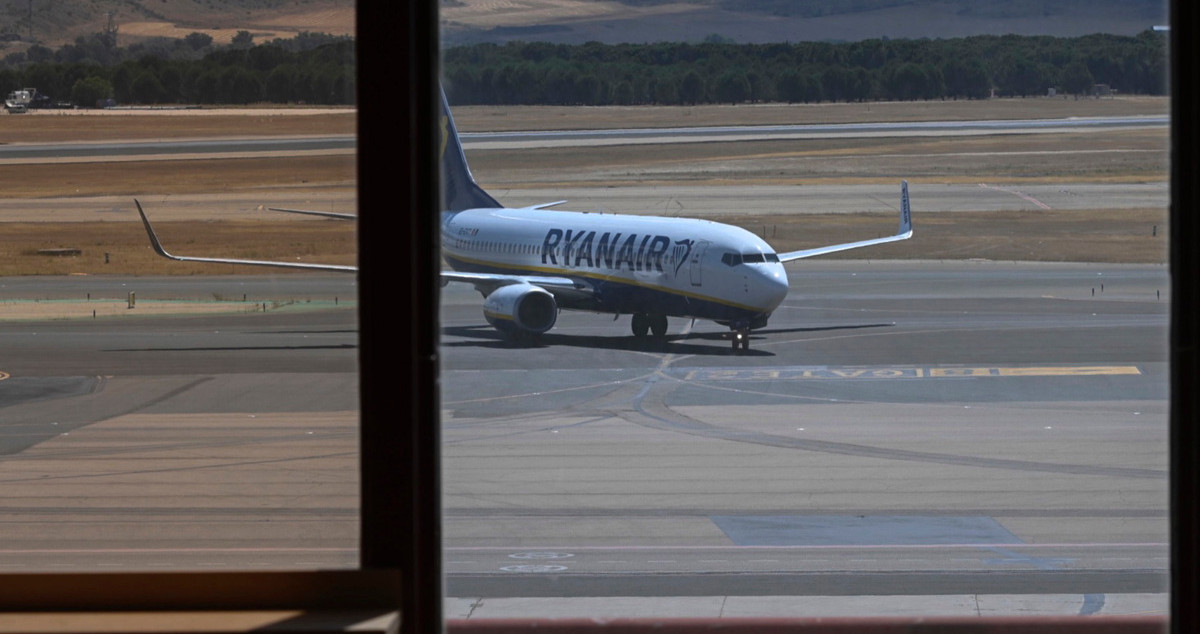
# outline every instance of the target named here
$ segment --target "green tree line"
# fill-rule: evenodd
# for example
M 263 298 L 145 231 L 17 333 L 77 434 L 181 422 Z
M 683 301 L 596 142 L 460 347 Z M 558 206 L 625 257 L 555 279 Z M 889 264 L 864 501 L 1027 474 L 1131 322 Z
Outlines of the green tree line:
M 1164 95 L 1167 83 L 1167 45 L 1164 34 L 1149 30 L 1134 36 L 1096 35 L 1068 38 L 1044 36 L 980 36 L 946 39 L 873 39 L 850 43 L 814 42 L 742 45 L 722 42 L 605 45 L 598 43 L 571 45 L 530 42 L 461 46 L 444 51 L 443 69 L 448 97 L 459 104 L 672 104 L 953 99 L 1044 95 L 1052 87 L 1065 94 L 1086 94 L 1096 84 L 1105 84 L 1122 93 Z
M 958 99 L 1043 95 L 1051 86 L 1066 94 L 1085 94 L 1095 84 L 1106 84 L 1123 94 L 1165 94 L 1167 82 L 1165 34 L 1148 30 L 1135 36 L 1097 35 L 1069 38 L 1042 36 L 981 36 L 945 39 L 874 39 L 848 43 L 815 42 L 739 45 L 714 38 L 702 43 L 600 44 L 569 45 L 529 42 L 452 47 L 443 52 L 442 70 L 448 95 L 456 104 L 673 104 Z M 0 92 L 33 87 L 57 100 L 88 106 L 111 99 L 119 103 L 158 104 L 219 104 L 280 103 L 353 104 L 355 99 L 355 50 L 352 38 L 312 34 L 254 45 L 248 33 L 227 46 L 214 47 L 209 36 L 199 33 L 186 38 L 117 49 L 100 34 L 53 51 L 36 46 L 0 61 Z
M 110 100 L 120 103 L 153 104 L 227 104 L 272 103 L 353 104 L 355 96 L 355 46 L 352 38 L 306 33 L 297 38 L 252 45 L 248 34 L 225 47 L 213 47 L 209 36 L 197 32 L 187 38 L 151 46 L 141 45 L 127 49 L 108 47 L 103 36 L 76 39 L 76 43 L 54 51 L 36 46 L 17 56 L 8 56 L 0 66 L 0 91 L 5 93 L 30 86 L 53 99 L 87 107 Z

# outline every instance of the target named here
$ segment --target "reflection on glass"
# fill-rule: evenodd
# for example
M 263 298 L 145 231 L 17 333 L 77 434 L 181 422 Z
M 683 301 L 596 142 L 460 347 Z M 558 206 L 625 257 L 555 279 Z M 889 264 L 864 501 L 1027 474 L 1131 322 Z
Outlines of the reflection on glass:
M 116 41 L 43 42 L 3 61 L 8 79 L 51 100 L 6 112 L 6 181 L 0 266 L 0 491 L 0 564 L 4 572 L 295 569 L 358 566 L 358 399 L 356 286 L 353 274 L 170 260 L 157 255 L 134 206 L 137 198 L 166 250 L 180 256 L 354 265 L 355 223 L 329 217 L 285 213 L 271 208 L 347 213 L 356 212 L 353 9 L 330 16 L 326 36 L 307 24 L 301 37 L 282 27 L 270 42 L 239 28 L 213 35 L 181 32 L 175 39 L 153 38 L 120 24 L 107 33 Z M 106 53 L 76 79 L 58 77 L 74 54 L 94 50 Z

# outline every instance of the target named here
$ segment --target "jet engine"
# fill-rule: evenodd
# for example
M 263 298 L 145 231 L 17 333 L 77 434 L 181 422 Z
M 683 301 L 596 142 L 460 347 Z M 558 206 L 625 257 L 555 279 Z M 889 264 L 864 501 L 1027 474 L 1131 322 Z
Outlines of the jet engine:
M 484 302 L 484 316 L 491 325 L 501 332 L 514 335 L 525 334 L 538 335 L 550 330 L 556 322 L 558 308 L 553 295 L 545 289 L 529 284 L 512 284 L 500 287 L 487 296 Z

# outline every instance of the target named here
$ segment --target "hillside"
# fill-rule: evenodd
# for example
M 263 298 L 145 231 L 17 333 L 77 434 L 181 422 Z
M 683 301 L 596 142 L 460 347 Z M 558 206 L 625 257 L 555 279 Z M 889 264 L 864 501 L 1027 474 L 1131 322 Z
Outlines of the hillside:
M 444 45 L 520 40 L 575 44 L 591 41 L 607 43 L 641 43 L 665 41 L 700 41 L 713 35 L 740 43 L 816 41 L 856 41 L 873 38 L 931 38 L 994 34 L 1077 36 L 1095 33 L 1132 35 L 1166 22 L 1167 10 L 1164 0 L 857 0 L 441 0 Z
M 872 38 L 957 37 L 980 34 L 1079 36 L 1098 32 L 1131 35 L 1167 21 L 1165 0 L 804 0 L 440 0 L 443 46 L 481 42 L 546 41 L 555 43 L 697 41 L 714 36 L 737 42 L 855 41 Z M 195 31 L 209 34 L 216 43 L 228 43 L 238 31 L 249 31 L 259 41 L 289 37 L 303 31 L 352 36 L 355 26 L 354 0 L 0 0 L 0 56 L 26 49 L 34 43 L 54 49 L 79 37 L 116 28 L 118 47 L 155 37 L 182 38 Z
M 110 24 L 116 28 L 118 46 L 125 47 L 147 38 L 159 37 L 182 38 L 193 32 L 202 32 L 212 36 L 215 43 L 228 43 L 238 31 L 249 31 L 259 41 L 290 37 L 302 31 L 327 33 L 335 35 L 353 35 L 355 26 L 354 1 L 348 0 L 0 0 L 0 55 L 22 50 L 34 43 L 54 49 L 80 36 L 105 32 Z

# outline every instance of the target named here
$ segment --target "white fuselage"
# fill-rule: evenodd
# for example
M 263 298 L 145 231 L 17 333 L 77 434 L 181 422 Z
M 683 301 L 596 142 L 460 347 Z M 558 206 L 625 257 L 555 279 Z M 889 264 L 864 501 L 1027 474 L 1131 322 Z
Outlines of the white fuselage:
M 465 272 L 564 277 L 583 282 L 595 292 L 575 302 L 560 302 L 561 307 L 624 314 L 641 313 L 700 318 L 736 325 L 761 324 L 782 301 L 788 290 L 787 274 L 772 248 L 763 240 L 743 229 L 706 220 L 545 210 L 546 209 L 472 209 L 444 215 L 442 234 L 443 255 L 452 268 Z

